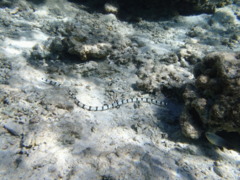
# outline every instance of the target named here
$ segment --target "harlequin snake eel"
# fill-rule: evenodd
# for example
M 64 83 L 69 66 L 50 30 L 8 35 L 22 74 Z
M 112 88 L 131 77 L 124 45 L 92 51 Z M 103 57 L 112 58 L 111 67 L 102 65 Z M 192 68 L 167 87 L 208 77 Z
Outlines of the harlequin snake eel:
M 83 109 L 90 111 L 104 111 L 110 109 L 117 108 L 124 104 L 131 103 L 139 102 L 143 102 L 156 105 L 159 106 L 166 106 L 167 104 L 166 102 L 148 98 L 133 98 L 117 100 L 115 101 L 111 104 L 105 104 L 101 106 L 92 106 L 84 104 L 77 99 L 77 98 L 71 90 L 68 90 L 68 93 L 70 97 L 74 100 L 75 104 Z M 62 86 L 62 84 L 58 82 L 51 80 L 42 78 L 42 81 L 47 84 L 49 84 L 53 86 L 58 87 Z

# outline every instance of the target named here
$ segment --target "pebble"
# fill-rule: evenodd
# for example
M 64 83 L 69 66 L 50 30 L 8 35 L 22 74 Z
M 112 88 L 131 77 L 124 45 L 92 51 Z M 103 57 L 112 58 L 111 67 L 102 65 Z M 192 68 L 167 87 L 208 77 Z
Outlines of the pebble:
M 16 126 L 9 124 L 8 125 L 4 125 L 3 128 L 7 130 L 7 133 L 8 131 L 11 135 L 16 136 L 20 136 L 21 133 L 20 132 L 19 128 L 16 128 Z
M 56 166 L 55 168 L 52 164 L 49 168 L 48 166 L 48 172 L 52 173 L 55 172 L 56 172 L 57 168 L 56 170 Z
M 10 104 L 10 100 L 7 98 L 6 97 L 3 101 L 4 104 L 9 105 Z
M 215 166 L 214 165 L 213 170 L 218 176 L 223 178 L 224 176 L 224 172 L 223 172 L 221 167 L 217 166 Z

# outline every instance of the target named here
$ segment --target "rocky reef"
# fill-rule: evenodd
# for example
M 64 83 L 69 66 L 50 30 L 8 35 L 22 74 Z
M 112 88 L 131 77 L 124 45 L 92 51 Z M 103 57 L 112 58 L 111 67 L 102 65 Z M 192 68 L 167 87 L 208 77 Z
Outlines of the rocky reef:
M 183 98 L 185 102 L 185 108 L 181 116 L 181 125 L 183 134 L 188 137 L 195 139 L 199 138 L 204 131 L 218 132 L 222 131 L 229 132 L 235 132 L 240 133 L 240 53 L 225 53 L 221 52 L 219 53 L 211 53 L 204 57 L 204 58 L 200 63 L 195 66 L 195 75 L 196 79 L 195 84 L 191 84 L 187 85 L 185 89 L 183 94 Z
M 235 136 L 236 145 L 224 137 L 219 131 L 228 131 L 235 135 L 239 132 L 239 54 L 230 54 L 240 51 L 240 18 L 239 4 L 235 3 L 222 8 L 217 8 L 213 14 L 194 15 L 197 11 L 188 16 L 181 16 L 182 12 L 200 4 L 227 2 L 222 0 L 174 0 L 168 1 L 158 0 L 140 1 L 66 0 L 0 0 L 0 7 L 0 151 L 0 179 L 129 179 L 133 180 L 148 179 L 224 179 L 239 180 L 240 154 L 233 149 L 238 146 L 239 136 Z M 166 102 L 167 106 L 157 106 L 146 103 L 131 103 L 106 111 L 89 111 L 77 105 L 69 94 L 69 89 L 79 101 L 90 106 L 99 106 L 118 102 L 117 100 L 133 98 L 153 99 Z M 59 82 L 62 86 L 51 86 L 42 80 L 47 79 Z M 206 138 L 195 140 L 184 137 L 182 131 L 186 136 L 197 139 L 204 131 Z M 213 52 L 229 52 L 227 53 L 216 53 L 204 56 Z M 179 123 L 181 114 L 182 130 Z M 217 148 L 216 146 L 233 148 Z
M 160 16 L 173 16 L 178 14 L 185 15 L 193 14 L 208 13 L 214 13 L 216 8 L 222 7 L 232 3 L 232 1 L 228 0 L 205 0 L 201 1 L 197 0 L 173 0 L 169 1 L 163 0 L 152 0 L 148 1 L 144 0 L 137 1 L 133 0 L 130 1 L 126 0 L 117 0 L 113 2 L 115 3 L 110 3 L 106 0 L 102 0 L 94 1 L 84 0 L 87 5 L 96 9 L 101 9 L 106 12 L 118 13 L 120 17 L 130 20 L 136 20 L 139 18 L 156 18 Z M 76 0 L 72 1 L 77 2 Z

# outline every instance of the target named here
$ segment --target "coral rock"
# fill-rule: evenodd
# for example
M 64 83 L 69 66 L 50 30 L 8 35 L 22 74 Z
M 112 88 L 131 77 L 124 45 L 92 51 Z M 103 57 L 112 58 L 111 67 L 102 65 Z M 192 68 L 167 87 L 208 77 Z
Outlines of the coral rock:
M 195 74 L 196 78 L 195 85 L 189 86 L 186 87 L 184 92 L 183 97 L 185 101 L 185 111 L 182 113 L 181 118 L 182 131 L 187 137 L 196 138 L 193 134 L 191 129 L 194 129 L 200 132 L 203 130 L 217 132 L 219 131 L 234 132 L 240 133 L 240 82 L 240 53 L 211 53 L 204 58 L 201 63 L 197 64 L 195 70 Z M 196 126 L 190 126 L 193 122 L 194 119 Z

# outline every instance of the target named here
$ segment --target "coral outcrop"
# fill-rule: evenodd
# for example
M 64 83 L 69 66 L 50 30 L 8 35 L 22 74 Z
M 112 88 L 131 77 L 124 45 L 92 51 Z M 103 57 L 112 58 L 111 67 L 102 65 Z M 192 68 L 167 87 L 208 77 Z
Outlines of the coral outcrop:
M 107 43 L 97 43 L 92 45 L 90 44 L 84 44 L 78 41 L 74 40 L 73 41 L 71 36 L 70 38 L 66 38 L 65 45 L 67 49 L 67 52 L 72 55 L 75 55 L 81 59 L 79 60 L 88 60 L 92 58 L 93 59 L 102 59 L 106 58 L 109 53 L 111 48 L 111 44 Z
M 207 55 L 202 61 L 202 62 L 195 66 L 195 76 L 196 78 L 195 85 L 187 85 L 183 94 L 183 97 L 185 101 L 185 108 L 181 116 L 181 121 L 182 131 L 186 136 L 191 138 L 196 139 L 200 137 L 203 131 L 208 131 L 217 132 L 221 131 L 230 132 L 235 132 L 240 133 L 240 53 L 224 53 L 212 53 Z

